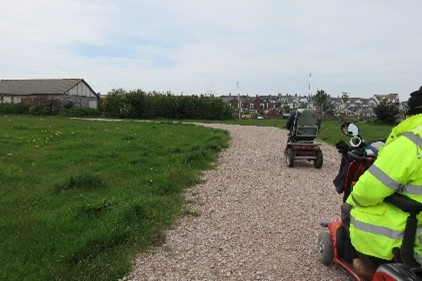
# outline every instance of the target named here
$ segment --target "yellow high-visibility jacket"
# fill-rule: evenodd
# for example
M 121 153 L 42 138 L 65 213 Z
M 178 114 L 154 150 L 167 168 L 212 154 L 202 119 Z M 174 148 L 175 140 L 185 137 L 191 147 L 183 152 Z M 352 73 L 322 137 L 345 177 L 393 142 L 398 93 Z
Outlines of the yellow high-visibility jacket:
M 379 151 L 377 159 L 372 165 L 358 180 L 346 202 L 353 207 L 351 213 L 350 234 L 352 243 L 356 250 L 364 254 L 388 260 L 393 259 L 393 248 L 400 247 L 408 214 L 394 206 L 383 201 L 385 197 L 397 192 L 422 203 L 422 113 L 408 118 L 395 127 L 392 131 L 383 147 Z M 418 214 L 418 227 L 415 242 L 415 259 L 422 265 L 422 214 Z

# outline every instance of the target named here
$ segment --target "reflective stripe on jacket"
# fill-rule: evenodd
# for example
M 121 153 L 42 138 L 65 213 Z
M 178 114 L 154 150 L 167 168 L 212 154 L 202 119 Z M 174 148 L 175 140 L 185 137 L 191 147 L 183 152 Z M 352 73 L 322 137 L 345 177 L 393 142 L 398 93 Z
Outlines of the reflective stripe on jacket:
M 377 159 L 369 169 L 360 177 L 348 199 L 347 203 L 353 206 L 351 213 L 350 233 L 352 242 L 356 250 L 365 254 L 388 260 L 393 259 L 393 248 L 400 247 L 408 214 L 388 203 L 383 202 L 384 198 L 396 192 L 401 193 L 417 201 L 422 202 L 422 113 L 406 119 L 393 129 L 385 145 L 380 149 Z M 422 263 L 422 213 L 418 217 L 419 221 L 417 237 L 415 243 L 415 249 L 416 259 Z

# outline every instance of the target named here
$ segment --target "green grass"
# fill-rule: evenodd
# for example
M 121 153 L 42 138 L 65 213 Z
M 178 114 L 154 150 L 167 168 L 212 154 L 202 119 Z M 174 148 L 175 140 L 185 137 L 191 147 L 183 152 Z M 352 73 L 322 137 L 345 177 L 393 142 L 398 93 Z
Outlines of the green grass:
M 53 117 L 49 118 L 14 116 L 1 116 L 0 121 L 0 189 L 0 280 L 117 280 L 129 272 L 135 255 L 165 242 L 165 230 L 171 227 L 177 217 L 184 214 L 182 190 L 199 181 L 203 170 L 212 168 L 219 152 L 228 145 L 229 136 L 228 132 L 190 125 L 167 123 L 112 122 L 98 122 L 71 120 Z
M 333 145 L 341 139 L 345 140 L 348 144 L 350 137 L 343 135 L 340 129 L 341 123 L 340 121 L 322 121 L 320 132 L 318 138 L 323 141 Z M 353 122 L 357 124 L 360 130 L 360 134 L 365 141 L 369 141 L 374 140 L 383 139 L 387 138 L 393 126 L 385 125 L 378 125 L 370 123 Z
M 130 272 L 135 255 L 165 242 L 165 231 L 171 227 L 178 216 L 185 215 L 198 216 L 184 209 L 183 189 L 200 181 L 201 171 L 215 167 L 213 163 L 221 150 L 227 146 L 230 137 L 227 132 L 207 128 L 164 121 L 159 123 L 78 121 L 54 117 L 49 118 L 16 116 L 1 116 L 0 121 L 0 214 L 0 280 L 117 280 Z M 322 121 L 319 139 L 333 145 L 340 139 L 349 140 L 340 131 L 340 121 Z M 392 126 L 379 126 L 357 122 L 366 140 L 386 138 Z M 285 128 L 285 120 L 231 120 L 224 123 Z
M 318 139 L 327 143 L 334 145 L 340 140 L 345 140 L 349 143 L 350 137 L 346 136 L 342 133 L 340 129 L 342 121 L 322 121 Z M 364 140 L 368 141 L 387 138 L 393 126 L 387 125 L 377 125 L 372 123 L 368 123 L 355 121 L 354 123 L 358 125 L 360 129 L 360 133 Z M 286 120 L 280 120 L 266 119 L 262 120 L 252 119 L 248 119 L 244 120 L 234 120 L 222 121 L 218 123 L 233 124 L 247 125 L 258 126 L 269 126 L 276 127 L 287 130 L 286 127 Z

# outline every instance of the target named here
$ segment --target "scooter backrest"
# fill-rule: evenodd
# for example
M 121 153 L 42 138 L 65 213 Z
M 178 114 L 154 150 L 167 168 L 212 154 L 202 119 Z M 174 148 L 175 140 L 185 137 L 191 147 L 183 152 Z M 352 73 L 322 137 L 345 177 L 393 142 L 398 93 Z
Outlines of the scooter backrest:
M 365 159 L 359 159 L 362 161 L 355 160 L 351 160 L 348 165 L 347 172 L 345 176 L 344 190 L 343 199 L 344 203 L 346 201 L 352 190 L 354 183 L 358 181 L 359 177 L 366 171 L 373 162 L 375 158 L 371 158 L 365 157 Z

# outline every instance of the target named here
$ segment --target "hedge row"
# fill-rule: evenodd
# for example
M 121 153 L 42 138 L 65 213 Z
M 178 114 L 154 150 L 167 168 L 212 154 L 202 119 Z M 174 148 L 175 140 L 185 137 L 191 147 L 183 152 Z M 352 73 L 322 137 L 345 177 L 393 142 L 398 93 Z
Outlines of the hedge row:
M 75 106 L 70 102 L 66 102 L 63 107 L 59 109 L 51 103 L 44 105 L 4 104 L 0 104 L 0 114 L 19 114 L 42 115 L 60 115 L 70 117 L 97 117 L 102 116 L 110 118 L 154 119 L 191 119 L 214 120 L 223 120 L 232 119 L 232 115 L 233 111 L 231 107 L 219 98 L 200 96 L 175 96 L 169 93 L 165 94 L 155 92 L 147 93 L 141 90 L 129 91 L 130 92 L 120 89 L 110 91 L 99 110 Z
M 121 89 L 110 91 L 105 101 L 103 107 L 103 113 L 105 117 L 120 118 L 149 119 L 165 118 L 166 119 L 194 119 L 217 120 L 232 119 L 232 108 L 222 100 L 218 98 L 201 96 L 175 96 L 169 93 L 165 94 L 155 92 L 149 93 L 138 90 L 127 92 Z

